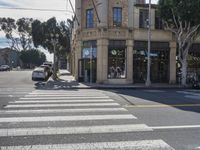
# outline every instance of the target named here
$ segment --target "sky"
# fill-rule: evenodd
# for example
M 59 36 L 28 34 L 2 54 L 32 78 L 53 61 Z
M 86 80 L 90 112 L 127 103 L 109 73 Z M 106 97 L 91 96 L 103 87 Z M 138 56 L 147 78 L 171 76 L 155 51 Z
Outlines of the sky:
M 57 20 L 65 20 L 68 18 L 72 18 L 73 15 L 72 10 L 70 5 L 69 0 L 0 0 L 0 17 L 10 17 L 16 19 L 24 17 L 27 17 L 41 20 L 42 21 L 48 20 L 50 18 L 54 16 L 55 16 Z M 5 47 L 6 45 L 3 38 L 4 36 L 0 31 L 0 47 Z M 43 50 L 43 53 L 44 51 L 46 55 L 48 60 L 50 61 L 53 59 L 53 55 L 50 55 L 47 51 Z M 157 3 L 158 0 L 152 0 L 152 3 Z M 76 0 L 71 0 L 71 1 L 74 6 L 75 1 Z M 25 8 L 26 9 L 32 9 L 30 10 L 21 10 Z M 150 0 L 146 0 L 147 4 L 149 1 Z M 14 9 L 17 8 L 19 9 Z

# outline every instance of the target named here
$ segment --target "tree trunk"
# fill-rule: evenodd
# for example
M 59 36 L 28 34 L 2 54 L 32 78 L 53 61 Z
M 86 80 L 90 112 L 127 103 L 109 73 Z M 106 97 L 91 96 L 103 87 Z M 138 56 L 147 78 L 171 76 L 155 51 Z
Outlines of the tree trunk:
M 181 82 L 182 86 L 187 86 L 186 79 L 187 81 L 187 60 L 186 59 L 182 61 L 181 64 L 182 64 L 181 71 L 182 72 L 181 77 Z
M 53 71 L 53 80 L 57 80 L 58 78 L 57 74 L 58 72 L 58 58 L 54 52 L 54 58 Z

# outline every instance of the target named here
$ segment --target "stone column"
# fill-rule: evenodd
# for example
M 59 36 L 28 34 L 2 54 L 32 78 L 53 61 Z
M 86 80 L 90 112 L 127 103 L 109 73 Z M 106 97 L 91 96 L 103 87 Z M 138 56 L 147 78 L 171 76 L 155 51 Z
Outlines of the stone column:
M 126 57 L 127 64 L 126 62 L 127 66 L 126 68 L 127 74 L 127 83 L 133 83 L 133 40 L 128 40 L 126 41 L 127 51 L 127 59 Z
M 79 69 L 78 66 L 79 59 L 81 58 L 82 44 L 81 45 L 82 41 L 77 41 L 76 45 L 75 54 L 75 71 L 74 69 L 75 73 L 75 79 L 78 80 L 78 75 L 79 77 L 78 72 L 79 74 L 78 69 Z
M 97 11 L 101 22 L 99 24 L 98 22 L 98 27 L 107 27 L 108 25 L 108 0 L 99 0 L 97 4 Z
M 170 69 L 170 76 L 169 83 L 171 84 L 175 84 L 176 82 L 176 45 L 177 47 L 176 42 L 170 42 L 170 58 L 169 63 L 170 61 L 170 67 L 169 65 Z
M 97 40 L 97 83 L 103 83 L 107 80 L 108 66 L 108 40 L 106 39 L 101 39 Z
M 75 29 L 80 29 L 81 27 L 81 23 L 82 21 L 81 16 L 82 12 L 81 14 L 82 8 L 82 0 L 75 0 L 75 13 L 79 23 L 79 27 L 76 19 L 75 22 Z
M 133 28 L 134 26 L 134 15 L 133 17 L 134 13 L 134 7 L 135 1 L 132 0 L 128 0 L 128 26 L 129 28 Z

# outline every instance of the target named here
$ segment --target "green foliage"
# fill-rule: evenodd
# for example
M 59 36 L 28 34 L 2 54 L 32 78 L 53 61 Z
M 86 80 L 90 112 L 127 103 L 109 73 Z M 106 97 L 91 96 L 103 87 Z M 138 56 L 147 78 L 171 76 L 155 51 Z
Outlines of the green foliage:
M 15 20 L 11 18 L 0 18 L 0 27 L 2 31 L 4 31 L 5 34 L 7 39 L 11 39 L 12 37 L 13 29 L 14 31 L 17 27 L 15 23 Z
M 28 18 L 21 18 L 17 20 L 17 21 L 11 18 L 0 18 L 0 28 L 5 34 L 5 36 L 9 41 L 11 49 L 18 50 L 16 51 L 25 50 L 31 49 L 32 45 L 31 28 L 31 24 L 33 20 L 34 19 Z
M 193 26 L 200 24 L 200 0 L 159 0 L 159 11 L 162 18 L 170 24 L 175 26 L 172 13 L 174 14 L 175 18 L 181 21 L 185 22 L 190 22 L 192 27 Z
M 30 67 L 31 65 L 35 66 L 39 66 L 40 65 L 44 62 L 46 61 L 46 55 L 42 52 L 36 49 L 32 49 L 27 51 L 24 50 L 20 52 L 20 58 L 22 61 L 24 65 L 25 66 L 26 66 Z
M 53 53 L 54 48 L 52 47 L 54 46 L 52 40 L 57 40 L 56 45 L 56 55 L 59 56 L 64 54 L 62 53 L 66 53 L 69 52 L 70 48 L 70 35 L 71 33 L 67 24 L 65 23 L 67 22 L 62 22 L 58 23 L 55 17 L 51 18 L 45 22 L 40 22 L 39 20 L 35 20 L 32 24 L 32 34 L 34 46 L 37 47 L 41 46 L 45 49 L 46 49 L 51 53 Z M 56 39 L 55 35 L 59 35 L 58 36 Z M 51 36 L 53 35 L 54 37 Z

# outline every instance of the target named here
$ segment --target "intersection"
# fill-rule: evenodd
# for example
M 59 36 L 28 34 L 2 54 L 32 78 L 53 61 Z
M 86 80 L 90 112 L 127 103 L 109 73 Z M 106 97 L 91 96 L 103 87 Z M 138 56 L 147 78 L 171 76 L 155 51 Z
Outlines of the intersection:
M 1 84 L 0 91 L 1 109 L 0 110 L 0 146 L 1 150 L 23 150 L 21 149 L 37 150 L 54 149 L 59 150 L 63 149 L 79 150 L 83 149 L 88 150 L 118 149 L 125 150 L 142 149 L 163 150 L 161 149 L 170 150 L 176 149 L 178 150 L 199 149 L 200 133 L 200 123 L 198 91 L 183 90 L 179 89 L 175 90 L 149 90 L 135 89 L 131 90 L 115 89 L 116 90 L 108 89 L 104 90 L 90 89 L 68 89 L 50 90 L 48 87 L 40 89 L 35 88 L 31 81 L 27 81 L 28 85 L 10 87 Z M 188 95 L 193 97 L 188 98 Z

